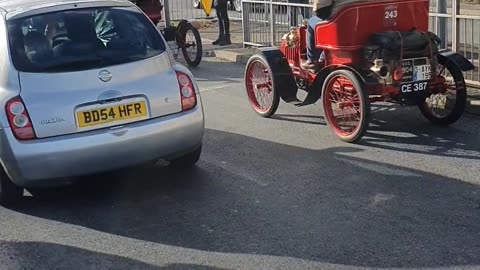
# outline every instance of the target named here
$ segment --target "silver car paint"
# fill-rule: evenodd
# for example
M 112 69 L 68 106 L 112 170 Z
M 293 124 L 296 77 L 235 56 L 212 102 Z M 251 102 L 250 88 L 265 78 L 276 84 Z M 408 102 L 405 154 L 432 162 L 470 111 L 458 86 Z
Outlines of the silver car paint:
M 154 118 L 174 113 L 181 112 L 181 103 L 176 75 L 170 64 L 167 53 L 163 53 L 155 57 L 140 61 L 98 69 L 94 69 L 75 72 L 57 73 L 29 73 L 19 72 L 21 90 L 20 95 L 28 109 L 36 135 L 40 138 L 69 134 L 81 131 L 77 126 L 75 111 L 102 107 L 99 103 L 101 96 L 112 91 L 116 91 L 117 95 L 109 95 L 110 98 L 123 98 L 123 100 L 105 105 L 110 106 L 131 102 L 132 98 L 140 97 L 146 100 L 149 109 L 150 117 Z M 99 79 L 99 73 L 107 69 L 112 75 L 112 79 L 106 83 Z M 61 118 L 65 120 L 54 124 L 42 124 L 42 121 L 52 118 Z
M 204 132 L 204 114 L 198 86 L 192 73 L 184 66 L 173 62 L 169 48 L 159 56 L 141 61 L 89 71 L 51 74 L 34 74 L 20 73 L 13 67 L 8 47 L 8 38 L 5 22 L 5 12 L 0 10 L 0 37 L 5 37 L 0 40 L 0 105 L 4 108 L 9 99 L 20 94 L 24 100 L 37 134 L 43 137 L 64 134 L 64 135 L 28 141 L 19 141 L 14 137 L 9 125 L 5 110 L 0 108 L 0 162 L 13 182 L 21 186 L 41 186 L 54 183 L 56 178 L 82 175 L 131 166 L 157 159 L 174 157 L 192 151 L 201 144 Z M 138 122 L 77 133 L 73 119 L 75 106 L 98 100 L 99 96 L 110 90 L 114 90 L 129 95 L 142 95 L 148 98 L 152 118 Z M 186 73 L 192 80 L 197 97 L 197 107 L 187 112 L 180 112 L 179 93 L 175 70 Z M 108 69 L 112 74 L 112 80 L 106 83 L 98 79 L 99 74 L 102 69 Z M 165 97 L 170 97 L 170 105 L 165 102 Z M 104 2 L 115 1 L 93 1 L 89 3 Z M 95 87 L 100 88 L 95 92 Z

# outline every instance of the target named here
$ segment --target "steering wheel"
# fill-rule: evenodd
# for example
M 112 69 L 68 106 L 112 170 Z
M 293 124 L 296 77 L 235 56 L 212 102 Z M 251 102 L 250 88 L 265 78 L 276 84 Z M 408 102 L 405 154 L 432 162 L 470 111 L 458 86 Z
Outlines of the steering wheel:
M 62 38 L 68 39 L 68 34 L 64 33 L 59 33 L 61 34 L 57 34 L 52 37 L 52 48 L 56 47 L 58 45 L 63 42 L 65 41 L 63 40 L 59 40 Z

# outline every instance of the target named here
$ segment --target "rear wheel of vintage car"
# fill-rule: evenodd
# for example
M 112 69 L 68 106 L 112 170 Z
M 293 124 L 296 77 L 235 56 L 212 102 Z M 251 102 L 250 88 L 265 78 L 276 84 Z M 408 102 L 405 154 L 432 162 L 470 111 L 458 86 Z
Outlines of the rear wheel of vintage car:
M 348 70 L 335 70 L 326 78 L 322 96 L 322 100 L 324 111 L 326 121 L 334 133 L 343 141 L 351 143 L 355 142 L 361 139 L 365 133 L 368 127 L 370 118 L 370 103 L 368 97 L 363 90 L 362 84 L 358 77 L 352 72 Z
M 19 201 L 23 197 L 23 193 L 24 189 L 15 185 L 10 179 L 3 169 L 4 168 L 0 168 L 0 204 L 3 205 L 8 206 L 14 204 Z
M 181 34 L 181 40 L 177 41 L 182 50 L 183 55 L 186 62 L 190 67 L 197 67 L 200 63 L 202 59 L 203 51 L 202 43 L 200 34 L 198 30 L 189 23 L 188 23 L 184 30 L 185 32 Z
M 439 93 L 430 95 L 419 107 L 423 115 L 431 122 L 436 125 L 447 126 L 457 121 L 463 114 L 466 108 L 467 102 L 467 95 L 465 83 L 462 71 L 455 65 L 451 62 L 442 60 L 437 68 L 437 74 L 443 76 L 445 79 L 445 86 Z
M 254 54 L 249 60 L 246 65 L 245 78 L 246 89 L 249 101 L 254 111 L 263 117 L 269 117 L 273 115 L 278 108 L 280 100 L 278 93 L 275 89 L 274 78 L 272 72 L 272 70 L 267 61 L 261 54 Z

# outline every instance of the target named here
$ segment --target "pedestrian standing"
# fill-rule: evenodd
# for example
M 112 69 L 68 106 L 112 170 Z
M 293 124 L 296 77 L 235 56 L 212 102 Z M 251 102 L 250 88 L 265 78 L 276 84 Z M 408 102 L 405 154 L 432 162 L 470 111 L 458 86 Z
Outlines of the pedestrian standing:
M 217 15 L 218 19 L 219 29 L 219 38 L 212 43 L 214 45 L 218 45 L 222 46 L 229 45 L 231 44 L 230 33 L 230 22 L 228 16 L 228 0 L 214 0 L 213 5 L 216 10 Z

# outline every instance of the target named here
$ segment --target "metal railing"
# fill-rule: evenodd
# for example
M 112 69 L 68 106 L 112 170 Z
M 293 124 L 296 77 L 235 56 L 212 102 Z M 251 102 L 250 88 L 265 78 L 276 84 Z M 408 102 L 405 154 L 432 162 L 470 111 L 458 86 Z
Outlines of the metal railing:
M 437 33 L 443 42 L 442 47 L 456 51 L 462 54 L 468 59 L 473 62 L 475 66 L 480 66 L 480 22 L 480 1 L 475 2 L 464 0 L 430 0 L 430 12 L 429 25 L 430 31 Z M 272 0 L 242 0 L 242 11 L 243 34 L 244 46 L 279 46 L 282 36 L 289 31 L 290 26 L 302 23 L 302 18 L 309 19 L 311 12 L 311 5 L 305 4 L 291 3 L 302 1 Z M 476 68 L 475 70 L 465 73 L 466 81 L 471 85 L 480 86 L 480 69 Z
M 202 8 L 199 0 L 163 0 L 164 6 L 169 8 L 164 10 L 166 17 L 171 21 L 177 21 L 182 19 L 186 19 L 190 20 L 195 19 L 211 19 L 216 18 L 216 12 L 214 8 L 208 17 Z M 240 0 L 230 0 L 229 9 L 229 18 L 234 20 L 235 19 L 241 19 L 241 10 L 235 10 L 235 1 L 242 1 Z M 240 7 L 242 5 L 237 5 Z
M 307 19 L 311 16 L 312 8 L 310 4 L 295 3 L 287 2 L 287 0 L 242 0 L 242 16 L 244 45 L 249 46 L 275 46 L 279 44 L 283 35 L 288 32 L 291 26 L 297 26 L 302 23 L 303 19 Z M 303 1 L 294 1 L 298 3 Z

